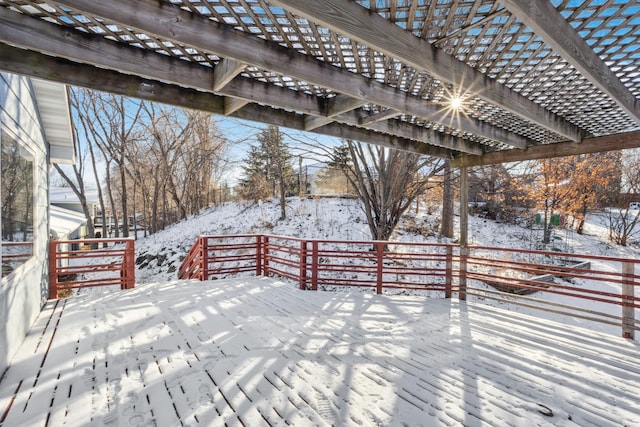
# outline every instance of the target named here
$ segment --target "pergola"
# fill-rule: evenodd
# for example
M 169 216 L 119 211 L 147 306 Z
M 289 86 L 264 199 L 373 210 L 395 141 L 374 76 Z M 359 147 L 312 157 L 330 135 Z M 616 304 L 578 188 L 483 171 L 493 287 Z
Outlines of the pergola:
M 0 0 L 0 69 L 39 78 L 291 128 L 392 147 L 450 159 L 454 168 L 638 147 L 640 143 L 640 3 L 626 0 L 375 0 L 164 0 L 56 1 Z

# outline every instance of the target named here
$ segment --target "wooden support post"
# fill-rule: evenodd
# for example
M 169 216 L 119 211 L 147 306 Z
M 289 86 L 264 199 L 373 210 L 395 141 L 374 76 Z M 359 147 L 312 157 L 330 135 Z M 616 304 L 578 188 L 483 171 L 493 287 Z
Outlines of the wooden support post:
M 300 241 L 299 256 L 299 284 L 301 290 L 306 290 L 307 284 L 306 285 L 307 279 L 307 241 L 302 240 L 304 241 Z
M 447 245 L 445 249 L 446 251 L 446 261 L 445 284 L 445 298 L 451 298 L 452 294 L 453 262 L 453 249 L 451 246 Z
M 469 247 L 464 246 L 460 248 L 459 276 L 459 300 L 463 301 L 466 300 L 467 294 L 467 258 L 469 254 Z
M 258 276 L 262 275 L 262 266 L 263 256 L 262 252 L 263 244 L 263 236 L 261 235 L 257 235 L 256 238 L 256 276 Z
M 269 237 L 267 236 L 263 236 L 263 248 L 262 252 L 263 256 L 263 263 L 262 261 L 263 269 L 263 275 L 267 277 L 269 276 Z
M 382 294 L 383 280 L 384 251 L 384 247 L 385 243 L 383 242 L 375 242 L 376 248 L 377 267 L 376 286 L 376 294 Z
M 460 247 L 460 258 L 459 291 L 459 300 L 466 300 L 467 282 L 467 256 L 469 255 L 468 244 L 468 199 L 469 193 L 468 172 L 467 167 L 460 167 L 460 237 L 459 241 Z
M 122 262 L 120 274 L 121 278 L 120 282 L 121 290 L 129 289 L 130 285 L 130 266 L 129 262 L 130 254 L 129 255 L 131 241 L 127 240 L 123 240 L 125 245 L 122 257 Z M 94 248 L 94 244 L 91 244 L 91 248 Z
M 311 269 L 312 269 L 311 274 L 311 289 L 317 292 L 318 286 L 318 272 L 319 266 L 318 245 L 318 241 L 313 240 L 312 243 L 312 253 L 311 260 L 312 264 Z
M 58 271 L 57 267 L 58 262 L 57 245 L 58 245 L 56 241 L 50 240 L 49 245 L 49 299 L 58 299 Z
M 635 273 L 635 263 L 627 261 L 622 263 L 623 282 L 622 287 L 622 338 L 634 339 L 635 333 L 635 319 L 634 296 L 634 288 L 635 286 L 633 277 Z

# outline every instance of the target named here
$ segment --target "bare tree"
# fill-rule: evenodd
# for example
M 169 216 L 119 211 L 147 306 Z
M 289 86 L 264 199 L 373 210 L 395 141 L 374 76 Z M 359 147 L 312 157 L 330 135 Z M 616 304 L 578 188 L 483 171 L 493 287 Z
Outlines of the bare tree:
M 286 197 L 289 189 L 294 179 L 294 175 L 293 168 L 291 164 L 291 157 L 284 142 L 284 137 L 280 130 L 277 126 L 269 126 L 267 129 L 256 136 L 264 148 L 267 162 L 267 170 L 272 181 L 275 195 L 275 189 L 277 185 L 280 199 L 280 209 L 281 213 L 280 218 L 282 220 L 286 218 Z
M 122 234 L 128 236 L 130 217 L 136 218 L 141 206 L 145 232 L 155 232 L 172 222 L 198 212 L 214 200 L 216 186 L 223 188 L 222 177 L 227 166 L 227 141 L 218 134 L 216 123 L 210 114 L 206 113 L 148 103 L 87 90 L 76 90 L 72 97 L 83 132 L 86 137 L 97 183 L 104 183 L 110 207 L 115 236 L 119 236 L 120 230 L 118 226 L 122 221 Z M 107 220 L 102 186 L 98 186 L 101 210 Z
M 87 105 L 88 109 L 87 113 L 88 128 L 106 163 L 106 186 L 111 206 L 115 236 L 119 237 L 119 212 L 123 217 L 122 235 L 128 237 L 128 225 L 127 216 L 128 212 L 127 183 L 127 157 L 129 146 L 136 143 L 141 135 L 141 113 L 145 105 L 144 101 L 136 101 L 111 94 L 102 93 L 94 91 L 86 91 L 85 95 L 88 99 Z M 116 206 L 114 183 L 118 183 L 117 191 L 119 194 L 120 210 Z M 116 176 L 112 176 L 115 171 Z
M 607 217 L 609 236 L 609 240 L 622 246 L 627 246 L 629 239 L 637 230 L 638 223 L 640 222 L 640 210 L 633 211 L 627 207 L 624 207 L 619 209 L 611 208 L 607 210 Z
M 58 164 L 54 162 L 54 167 L 57 172 L 63 179 L 75 194 L 79 201 L 87 222 L 87 233 L 89 238 L 95 238 L 95 233 L 93 219 L 94 213 L 90 210 L 87 199 L 84 178 L 86 159 L 86 153 L 83 153 L 80 147 L 80 139 L 78 136 L 77 129 L 74 124 L 73 128 L 75 149 L 77 154 L 76 161 L 71 167 L 71 171 L 69 174 Z
M 629 239 L 637 233 L 637 227 L 640 220 L 640 210 L 635 210 L 631 209 L 626 199 L 622 202 L 619 190 L 613 200 L 614 206 L 607 210 L 607 218 L 609 234 L 609 239 L 615 243 L 624 246 L 628 244 Z M 633 150 L 626 153 L 623 169 L 624 179 L 624 187 L 626 192 L 632 195 L 640 194 L 640 152 Z
M 229 166 L 226 158 L 228 154 L 228 145 L 226 140 L 218 134 L 217 124 L 210 114 L 191 110 L 185 110 L 187 123 L 190 128 L 190 138 L 182 149 L 182 167 L 177 177 L 177 184 L 182 194 L 183 204 L 188 214 L 196 214 L 203 208 L 215 202 L 215 189 L 223 189 L 223 176 Z
M 130 178 L 134 195 L 132 202 L 142 208 L 143 219 L 152 233 L 175 221 L 185 218 L 188 214 L 195 214 L 212 202 L 215 185 L 219 186 L 226 164 L 227 141 L 218 135 L 216 124 L 211 115 L 195 111 L 150 104 L 145 104 L 144 111 L 145 131 L 138 140 L 128 146 L 127 153 L 127 173 Z
M 411 205 L 417 196 L 425 192 L 429 184 L 428 178 L 439 172 L 443 167 L 443 163 L 433 158 L 412 153 L 351 141 L 345 141 L 346 147 L 334 151 L 332 162 L 340 166 L 351 184 L 361 202 L 368 223 L 372 238 L 376 240 L 389 240 L 402 215 Z
M 89 164 L 97 186 L 101 211 L 104 212 L 104 204 L 98 171 L 94 149 L 95 141 L 95 135 L 92 127 L 94 122 L 92 98 L 90 91 L 84 89 L 72 88 L 69 92 L 70 103 L 74 113 L 73 117 L 74 147 L 76 154 L 76 162 L 69 169 L 54 163 L 55 170 L 78 198 L 87 222 L 87 231 L 89 239 L 95 237 L 94 214 L 89 207 L 86 195 L 87 191 L 85 177 Z

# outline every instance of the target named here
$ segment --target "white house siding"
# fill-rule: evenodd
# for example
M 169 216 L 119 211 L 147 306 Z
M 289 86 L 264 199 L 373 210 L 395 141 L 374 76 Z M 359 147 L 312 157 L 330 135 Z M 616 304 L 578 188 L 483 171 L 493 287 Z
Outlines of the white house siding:
M 22 143 L 33 155 L 34 177 L 34 236 L 33 248 L 34 256 L 28 261 L 17 268 L 11 275 L 4 277 L 0 283 L 0 375 L 2 374 L 40 311 L 48 295 L 47 260 L 48 228 L 48 148 L 38 110 L 32 85 L 28 78 L 0 72 L 0 122 L 1 128 Z

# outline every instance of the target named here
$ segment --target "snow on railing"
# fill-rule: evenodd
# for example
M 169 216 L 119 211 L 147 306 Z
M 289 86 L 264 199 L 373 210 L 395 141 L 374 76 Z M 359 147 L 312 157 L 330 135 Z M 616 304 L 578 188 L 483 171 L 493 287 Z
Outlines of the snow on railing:
M 63 292 L 79 288 L 115 285 L 119 285 L 121 289 L 133 289 L 135 285 L 135 251 L 133 238 L 109 239 L 59 240 L 51 240 L 49 244 L 49 299 L 57 299 Z
M 222 236 L 203 236 L 199 238 L 180 268 L 179 278 L 205 280 L 247 272 L 258 275 L 283 277 L 298 282 L 300 289 L 315 290 L 346 286 L 372 289 L 376 292 L 432 291 L 449 299 L 455 292 L 461 301 L 472 295 L 477 301 L 496 300 L 526 307 L 622 327 L 622 337 L 633 338 L 640 325 L 635 315 L 640 306 L 640 298 L 635 290 L 640 284 L 640 275 L 636 275 L 636 260 L 597 256 L 526 250 L 408 242 L 374 241 L 349 241 L 309 239 L 269 235 L 226 235 Z
M 4 241 L 0 243 L 0 261 L 2 265 L 2 278 L 15 270 L 20 265 L 30 259 L 33 255 L 33 242 L 29 241 L 19 242 L 12 242 Z

